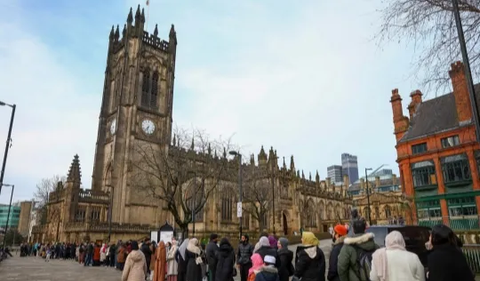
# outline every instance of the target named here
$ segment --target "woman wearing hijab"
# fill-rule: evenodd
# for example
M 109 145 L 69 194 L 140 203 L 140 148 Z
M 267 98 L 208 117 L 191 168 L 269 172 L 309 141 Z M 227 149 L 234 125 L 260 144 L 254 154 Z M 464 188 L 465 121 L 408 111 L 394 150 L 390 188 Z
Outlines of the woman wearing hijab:
M 256 275 L 259 271 L 260 269 L 263 265 L 263 258 L 257 253 L 256 253 L 251 256 L 252 263 L 252 267 L 249 270 L 248 274 L 248 278 L 247 281 L 255 281 L 256 277 Z
M 264 237 L 261 237 L 258 244 L 259 244 L 259 249 L 255 252 L 261 255 L 263 260 L 266 255 L 268 255 L 272 256 L 276 259 L 276 263 L 275 267 L 278 268 L 280 267 L 281 263 L 280 264 L 280 260 L 278 257 L 277 251 L 276 249 L 271 247 L 269 239 L 267 237 L 263 236 Z
M 217 264 L 216 268 L 215 281 L 233 281 L 233 272 L 235 261 L 235 255 L 234 250 L 227 238 L 221 238 L 220 246 L 216 253 Z
M 399 231 L 392 231 L 386 236 L 385 241 L 386 247 L 376 250 L 373 255 L 372 266 L 370 273 L 370 280 L 375 281 L 384 281 L 409 280 L 424 281 L 425 277 L 424 268 L 416 254 L 406 251 L 404 238 Z
M 288 239 L 283 237 L 279 239 L 277 247 L 278 247 L 278 251 L 277 251 L 280 261 L 281 266 L 278 269 L 278 273 L 280 280 L 281 281 L 289 281 L 289 277 L 293 275 L 294 273 L 294 269 L 292 264 L 293 256 L 293 252 L 288 249 Z
M 153 280 L 158 281 L 164 281 L 165 279 L 165 275 L 166 267 L 165 269 L 166 259 L 166 249 L 165 244 L 162 240 L 156 249 L 155 256 L 155 261 L 154 276 Z
M 203 275 L 203 271 L 202 266 L 204 263 L 202 257 L 202 252 L 199 246 L 198 240 L 195 237 L 189 240 L 185 254 L 185 260 L 187 264 L 186 269 L 186 277 L 185 281 L 202 281 Z
M 301 279 L 303 281 L 325 281 L 325 259 L 323 251 L 318 247 L 319 242 L 315 235 L 311 232 L 305 232 L 305 230 L 302 234 L 302 247 L 297 254 L 298 258 L 296 262 L 294 276 L 293 280 Z
M 178 264 L 175 258 L 178 248 L 176 239 L 172 241 L 172 245 L 171 247 L 167 253 L 167 281 L 177 281 L 178 269 Z
M 145 257 L 143 253 L 139 250 L 138 241 L 131 241 L 131 251 L 128 255 L 126 260 L 124 269 L 122 275 L 122 281 L 141 281 L 146 280 L 147 269 L 147 265 Z
M 433 249 L 428 258 L 428 271 L 427 276 L 429 281 L 444 281 L 451 280 L 474 281 L 475 278 L 468 264 L 464 255 L 461 250 L 458 242 L 458 238 L 450 228 L 442 224 L 432 227 L 431 242 Z
M 186 238 L 181 244 L 179 248 L 175 257 L 176 260 L 178 264 L 178 270 L 177 281 L 185 281 L 187 268 L 186 255 L 186 249 L 190 239 Z
M 274 236 L 270 235 L 269 237 L 268 235 L 268 238 L 270 246 L 271 247 L 274 249 L 277 249 L 277 241 Z

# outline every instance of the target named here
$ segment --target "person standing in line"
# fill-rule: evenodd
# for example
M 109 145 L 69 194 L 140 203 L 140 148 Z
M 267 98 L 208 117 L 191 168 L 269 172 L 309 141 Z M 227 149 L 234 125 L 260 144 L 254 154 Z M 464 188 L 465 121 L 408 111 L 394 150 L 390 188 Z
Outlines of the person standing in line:
M 280 280 L 281 281 L 289 281 L 289 277 L 293 275 L 294 273 L 294 268 L 292 263 L 293 259 L 293 252 L 288 249 L 288 239 L 283 237 L 279 239 L 277 244 L 278 250 L 277 252 L 279 257 L 281 266 L 278 268 L 278 272 Z
M 399 231 L 392 231 L 386 236 L 385 241 L 386 247 L 376 250 L 373 254 L 372 265 L 370 273 L 370 281 L 383 281 L 387 280 L 394 281 L 408 280 L 417 281 L 425 281 L 425 275 L 423 266 L 416 254 L 406 251 L 404 238 Z
M 219 247 L 218 248 L 217 242 L 218 244 L 218 235 L 213 233 L 210 236 L 210 241 L 206 247 L 206 255 L 208 267 L 208 271 L 209 281 L 215 281 L 216 267 L 217 267 L 216 252 L 217 252 Z
M 178 250 L 177 242 L 176 240 L 172 240 L 172 245 L 171 247 L 167 253 L 167 259 L 166 257 L 167 265 L 167 281 L 177 281 L 178 269 L 178 264 L 175 258 L 176 255 Z
M 122 281 L 141 281 L 146 280 L 147 274 L 147 266 L 145 257 L 143 253 L 139 250 L 138 241 L 131 241 L 131 251 L 127 257 L 122 275 Z
M 251 256 L 253 255 L 253 251 L 254 247 L 249 242 L 249 236 L 247 235 L 242 235 L 241 240 L 241 242 L 238 247 L 237 260 L 237 264 L 240 274 L 241 281 L 247 281 L 248 275 L 249 270 L 252 266 Z
M 344 241 L 347 236 L 348 230 L 344 225 L 338 225 L 334 227 L 334 235 L 332 239 L 334 244 L 333 245 L 332 250 L 330 254 L 329 261 L 329 266 L 327 276 L 328 281 L 340 281 L 340 276 L 339 278 L 337 267 L 338 261 L 338 257 L 342 248 L 344 244 Z
M 220 246 L 216 254 L 217 264 L 215 277 L 217 281 L 233 281 L 233 273 L 235 262 L 235 253 L 233 248 L 227 238 L 221 238 Z

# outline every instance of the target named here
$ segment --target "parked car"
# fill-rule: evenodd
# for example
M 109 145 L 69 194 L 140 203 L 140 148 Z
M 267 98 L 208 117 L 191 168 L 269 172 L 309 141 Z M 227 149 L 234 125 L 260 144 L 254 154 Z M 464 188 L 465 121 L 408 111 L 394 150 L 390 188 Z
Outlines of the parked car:
M 425 244 L 429 239 L 431 228 L 423 226 L 403 225 L 375 225 L 369 227 L 365 232 L 370 232 L 375 235 L 374 239 L 375 243 L 381 247 L 385 247 L 385 238 L 389 232 L 396 230 L 403 234 L 406 246 L 406 250 L 416 254 L 419 258 L 421 262 L 424 266 L 427 266 L 428 255 L 428 251 L 425 246 Z

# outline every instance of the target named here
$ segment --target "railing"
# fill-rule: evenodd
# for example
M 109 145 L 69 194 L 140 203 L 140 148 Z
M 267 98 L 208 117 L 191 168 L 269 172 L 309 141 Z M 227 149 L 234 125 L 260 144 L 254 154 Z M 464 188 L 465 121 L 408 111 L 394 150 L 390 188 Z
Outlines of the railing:
M 442 218 L 443 217 L 423 218 L 418 220 L 418 225 L 432 227 L 438 224 L 445 224 L 453 230 L 457 231 L 476 230 L 480 230 L 480 221 L 479 216 L 475 215 L 471 216 L 446 217 Z
M 463 252 L 472 271 L 476 273 L 476 274 L 480 274 L 480 245 L 476 244 L 464 244 L 462 248 L 462 252 Z

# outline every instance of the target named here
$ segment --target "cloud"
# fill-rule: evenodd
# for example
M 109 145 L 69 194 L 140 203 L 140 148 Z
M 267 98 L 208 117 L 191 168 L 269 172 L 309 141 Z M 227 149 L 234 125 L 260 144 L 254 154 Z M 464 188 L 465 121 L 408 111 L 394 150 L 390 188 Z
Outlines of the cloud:
M 241 145 L 243 154 L 258 153 L 261 145 L 276 147 L 280 156 L 295 155 L 296 167 L 309 172 L 318 169 L 323 179 L 326 175 L 326 166 L 340 163 L 340 153 L 349 152 L 359 156 L 359 165 L 376 167 L 387 162 L 396 171 L 393 126 L 389 101 L 391 88 L 399 87 L 401 92 L 409 92 L 413 86 L 401 78 L 410 73 L 408 61 L 410 51 L 397 46 L 381 52 L 370 40 L 379 17 L 374 12 L 380 0 L 355 2 L 349 1 L 282 3 L 275 1 L 186 1 L 180 4 L 176 1 L 150 1 L 148 29 L 152 32 L 154 23 L 158 23 L 160 35 L 165 38 L 172 23 L 176 26 L 178 41 L 174 105 L 174 122 L 181 126 L 205 129 L 212 136 L 235 136 L 233 141 Z M 0 41 L 0 100 L 18 104 L 13 137 L 14 144 L 9 156 L 5 181 L 18 184 L 18 198 L 27 199 L 32 196 L 35 183 L 54 174 L 66 174 L 74 153 L 80 154 L 84 186 L 89 188 L 94 154 L 109 30 L 112 24 L 124 24 L 130 5 L 136 7 L 138 1 L 107 1 L 97 4 L 79 1 L 71 1 L 63 5 L 30 7 L 21 1 L 8 0 L 0 3 L 0 37 L 9 39 Z M 0 141 L 6 138 L 9 115 L 8 108 L 0 108 Z M 5 202 L 7 195 L 2 193 L 0 202 Z

